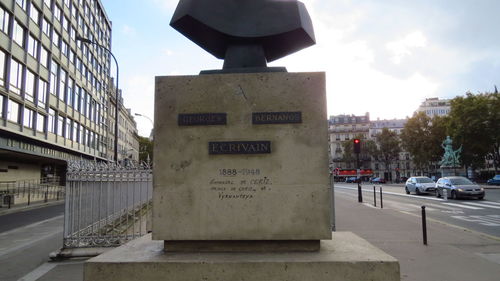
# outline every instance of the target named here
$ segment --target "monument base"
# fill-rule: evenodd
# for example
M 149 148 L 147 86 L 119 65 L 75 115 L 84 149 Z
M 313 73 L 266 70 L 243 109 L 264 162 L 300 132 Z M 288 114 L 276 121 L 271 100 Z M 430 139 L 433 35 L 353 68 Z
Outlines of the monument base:
M 459 176 L 462 176 L 464 173 L 462 168 L 460 167 L 442 167 L 440 168 L 441 172 L 441 177 Z
M 211 281 L 276 281 L 280 280 L 295 281 L 361 281 L 365 280 L 378 281 L 385 281 L 400 280 L 400 273 L 398 261 L 361 238 L 350 232 L 333 232 L 333 240 L 321 240 L 321 250 L 315 252 L 255 253 L 169 253 L 164 251 L 163 241 L 153 241 L 150 234 L 130 242 L 125 245 L 91 259 L 85 264 L 84 273 L 84 281 L 129 281 L 133 280 L 150 281 L 198 281 L 202 280 Z

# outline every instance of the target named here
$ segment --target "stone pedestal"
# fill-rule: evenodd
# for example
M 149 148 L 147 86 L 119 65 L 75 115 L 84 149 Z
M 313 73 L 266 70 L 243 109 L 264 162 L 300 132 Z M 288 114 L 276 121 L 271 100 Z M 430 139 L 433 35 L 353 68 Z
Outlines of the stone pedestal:
M 400 280 L 399 264 L 397 260 L 378 249 L 359 237 L 349 232 L 335 232 L 331 240 L 321 240 L 321 250 L 316 252 L 292 253 L 172 253 L 163 251 L 163 242 L 151 240 L 151 234 L 135 240 L 123 246 L 91 259 L 84 266 L 84 281 L 201 281 L 302 281 L 393 281 Z
M 282 281 L 356 281 L 399 280 L 399 265 L 396 260 L 352 233 L 334 233 L 332 238 L 330 222 L 332 211 L 329 187 L 328 158 L 328 130 L 324 73 L 249 73 L 245 74 L 211 74 L 196 76 L 156 77 L 152 234 L 92 259 L 85 266 L 85 281 L 166 281 Z
M 327 115 L 326 108 L 325 75 L 321 72 L 309 73 L 261 73 L 239 74 L 211 74 L 195 76 L 169 76 L 156 78 L 154 154 L 153 239 L 170 241 L 259 240 L 312 240 L 331 239 L 330 222 L 331 208 L 329 192 Z
M 460 167 L 440 167 L 441 173 L 442 174 L 441 177 L 458 176 L 462 175 L 463 173 L 463 169 Z

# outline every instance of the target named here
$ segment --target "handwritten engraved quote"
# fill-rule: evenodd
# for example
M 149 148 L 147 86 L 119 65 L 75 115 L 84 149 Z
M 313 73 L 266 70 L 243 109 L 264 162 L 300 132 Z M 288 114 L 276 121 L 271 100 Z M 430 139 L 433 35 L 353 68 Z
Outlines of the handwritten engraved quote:
M 270 178 L 266 176 L 264 176 L 260 169 L 218 169 L 215 176 L 208 182 L 210 191 L 216 193 L 219 200 L 250 200 L 259 194 L 261 194 L 272 190 L 272 182 Z

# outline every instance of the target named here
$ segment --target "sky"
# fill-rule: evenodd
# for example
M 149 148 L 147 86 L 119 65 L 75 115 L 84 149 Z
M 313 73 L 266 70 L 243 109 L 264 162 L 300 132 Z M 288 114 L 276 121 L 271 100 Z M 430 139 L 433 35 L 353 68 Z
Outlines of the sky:
M 302 0 L 311 16 L 317 44 L 268 64 L 268 66 L 285 66 L 289 72 L 326 71 L 328 115 L 349 114 L 363 115 L 369 111 L 371 119 L 388 119 L 409 117 L 427 97 L 451 98 L 467 93 L 493 92 L 495 85 L 500 86 L 500 1 L 494 0 Z M 131 108 L 133 114 L 138 113 L 154 119 L 154 77 L 170 75 L 197 75 L 201 70 L 221 69 L 223 63 L 196 45 L 168 25 L 178 2 L 174 0 L 101 0 L 112 25 L 112 51 L 118 61 L 120 73 L 119 79 L 126 108 Z M 153 124 L 147 118 L 136 117 L 140 136 L 149 136 Z

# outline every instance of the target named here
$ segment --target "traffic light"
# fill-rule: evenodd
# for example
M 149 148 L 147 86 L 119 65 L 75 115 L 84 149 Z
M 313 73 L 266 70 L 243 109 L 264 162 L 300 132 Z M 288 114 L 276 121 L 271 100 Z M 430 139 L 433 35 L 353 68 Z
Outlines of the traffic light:
M 361 150 L 361 143 L 360 139 L 354 139 L 353 141 L 354 149 L 354 153 L 359 154 Z

